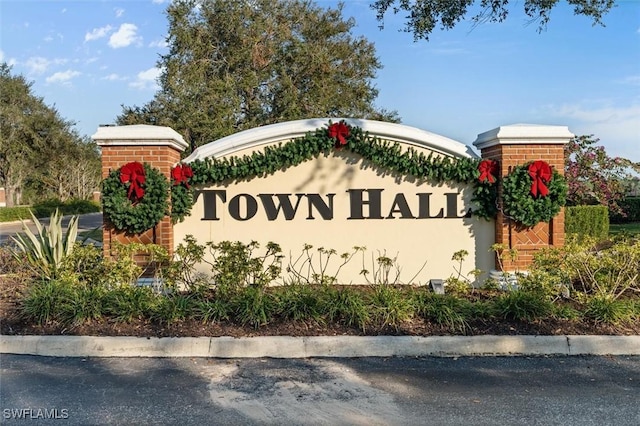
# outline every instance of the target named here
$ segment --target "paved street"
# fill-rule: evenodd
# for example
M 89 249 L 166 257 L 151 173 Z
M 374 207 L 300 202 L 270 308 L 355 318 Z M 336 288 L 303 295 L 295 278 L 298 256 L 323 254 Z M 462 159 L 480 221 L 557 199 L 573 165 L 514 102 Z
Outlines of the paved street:
M 78 225 L 79 232 L 89 231 L 102 226 L 103 220 L 102 213 L 92 213 L 88 214 L 80 215 Z M 19 222 L 12 222 L 10 223 L 0 223 L 0 245 L 1 245 L 9 240 L 10 236 L 22 231 L 22 224 Z M 63 219 L 63 228 L 66 229 L 69 220 L 71 216 L 65 216 Z M 36 231 L 35 225 L 30 221 L 25 221 L 32 231 Z M 48 224 L 50 218 L 40 218 L 41 223 Z
M 640 357 L 539 357 L 292 359 L 120 358 L 54 358 L 3 354 L 1 360 L 1 407 L 3 424 L 136 425 L 159 424 L 202 425 L 206 424 L 343 425 L 581 425 L 640 425 Z M 59 418 L 45 421 L 46 416 Z

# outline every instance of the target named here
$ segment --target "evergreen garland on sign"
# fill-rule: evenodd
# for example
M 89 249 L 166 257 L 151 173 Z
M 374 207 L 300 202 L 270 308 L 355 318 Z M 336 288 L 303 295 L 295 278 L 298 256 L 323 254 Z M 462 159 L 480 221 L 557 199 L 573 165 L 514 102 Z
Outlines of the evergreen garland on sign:
M 455 158 L 430 154 L 426 155 L 410 147 L 404 151 L 399 143 L 385 141 L 343 121 L 336 123 L 329 123 L 327 128 L 319 128 L 291 141 L 273 146 L 267 146 L 261 151 L 240 157 L 208 158 L 189 163 L 193 170 L 193 177 L 189 179 L 189 183 L 195 185 L 211 185 L 231 180 L 247 180 L 257 177 L 264 177 L 300 164 L 321 155 L 328 155 L 334 149 L 351 151 L 367 160 L 375 166 L 404 175 L 408 175 L 437 182 L 451 182 L 465 184 L 474 183 L 474 195 L 473 200 L 478 206 L 472 213 L 486 219 L 494 218 L 496 213 L 495 185 L 484 185 L 479 182 L 478 159 L 470 158 Z

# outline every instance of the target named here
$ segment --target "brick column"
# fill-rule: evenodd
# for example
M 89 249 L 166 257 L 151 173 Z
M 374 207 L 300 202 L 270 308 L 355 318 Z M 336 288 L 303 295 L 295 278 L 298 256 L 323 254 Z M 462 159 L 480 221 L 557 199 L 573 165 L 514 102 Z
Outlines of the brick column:
M 134 161 L 146 163 L 157 169 L 169 179 L 171 168 L 180 161 L 180 154 L 188 146 L 180 134 L 168 127 L 145 125 L 129 125 L 125 126 L 100 126 L 92 138 L 102 150 L 102 177 L 106 178 L 112 170 L 120 168 L 124 164 Z M 135 242 L 160 245 L 167 249 L 169 253 L 173 254 L 173 225 L 169 217 L 165 217 L 153 228 L 141 234 L 131 235 L 115 231 L 106 218 L 104 219 L 103 240 L 103 251 L 105 256 L 110 257 L 112 253 L 112 246 L 114 242 L 128 243 Z
M 478 135 L 474 144 L 481 152 L 481 158 L 486 159 L 498 160 L 500 168 L 500 176 L 505 177 L 515 166 L 542 159 L 564 176 L 564 146 L 574 135 L 564 126 L 524 125 L 520 124 L 500 127 Z M 541 248 L 553 246 L 563 246 L 565 241 L 564 224 L 564 208 L 548 223 L 540 223 L 530 228 L 524 228 L 499 212 L 495 222 L 495 242 L 517 250 L 518 256 L 514 262 L 503 260 L 503 267 L 505 272 L 526 271 L 532 262 L 534 253 Z M 501 207 L 500 195 L 503 188 L 499 187 L 499 206 Z M 500 267 L 496 260 L 496 268 Z

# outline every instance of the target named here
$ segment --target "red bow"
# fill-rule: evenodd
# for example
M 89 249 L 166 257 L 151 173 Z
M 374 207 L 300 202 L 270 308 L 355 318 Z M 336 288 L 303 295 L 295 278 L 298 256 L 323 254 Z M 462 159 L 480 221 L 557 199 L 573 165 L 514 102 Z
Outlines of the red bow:
M 537 160 L 530 164 L 528 168 L 528 173 L 533 180 L 530 192 L 535 198 L 539 194 L 543 197 L 548 195 L 549 191 L 546 185 L 550 180 L 552 176 L 552 172 L 549 164 L 541 160 Z
M 120 179 L 123 184 L 130 183 L 128 191 L 128 198 L 131 199 L 133 193 L 137 199 L 141 199 L 144 195 L 144 190 L 142 187 L 146 180 L 144 166 L 138 162 L 131 162 L 121 167 L 120 172 Z
M 493 160 L 486 159 L 480 162 L 478 169 L 480 172 L 479 180 L 482 184 L 487 181 L 492 184 L 496 181 L 495 175 L 498 171 L 498 163 Z
M 188 165 L 183 165 L 179 164 L 171 170 L 171 175 L 173 179 L 173 184 L 178 185 L 184 183 L 187 188 L 189 187 L 188 179 L 193 176 L 192 168 Z
M 347 143 L 346 139 L 349 135 L 349 128 L 345 123 L 341 122 L 339 123 L 335 123 L 330 125 L 328 129 L 328 136 L 338 140 L 339 145 L 346 145 Z

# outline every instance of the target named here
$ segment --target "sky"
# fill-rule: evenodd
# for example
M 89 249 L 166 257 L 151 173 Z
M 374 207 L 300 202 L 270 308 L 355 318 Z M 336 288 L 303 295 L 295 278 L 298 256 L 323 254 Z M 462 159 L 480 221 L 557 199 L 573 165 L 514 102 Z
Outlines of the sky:
M 574 15 L 572 8 L 563 2 L 552 11 L 549 23 L 542 32 L 522 12 L 522 0 L 512 0 L 513 6 L 506 22 L 475 25 L 469 20 L 462 21 L 451 31 L 435 30 L 428 41 L 415 42 L 412 35 L 403 31 L 404 15 L 387 14 L 382 31 L 368 0 L 346 0 L 343 17 L 355 19 L 354 36 L 363 36 L 375 45 L 378 58 L 383 66 L 373 83 L 379 92 L 375 105 L 388 110 L 396 110 L 404 124 L 426 130 L 471 145 L 478 134 L 501 126 L 519 123 L 567 126 L 576 135 L 595 135 L 610 155 L 640 162 L 640 0 L 618 0 L 614 9 L 602 19 L 606 26 L 593 25 L 589 18 Z M 12 75 L 20 74 L 33 83 L 32 92 L 58 110 L 63 118 L 75 122 L 79 134 L 92 136 L 100 125 L 113 123 L 124 106 L 145 105 L 157 92 L 158 57 L 168 52 L 166 41 L 168 27 L 165 11 L 169 0 L 138 0 L 120 1 L 98 0 L 0 0 L 0 61 L 12 65 Z M 323 7 L 336 7 L 336 1 L 320 0 L 315 3 Z

